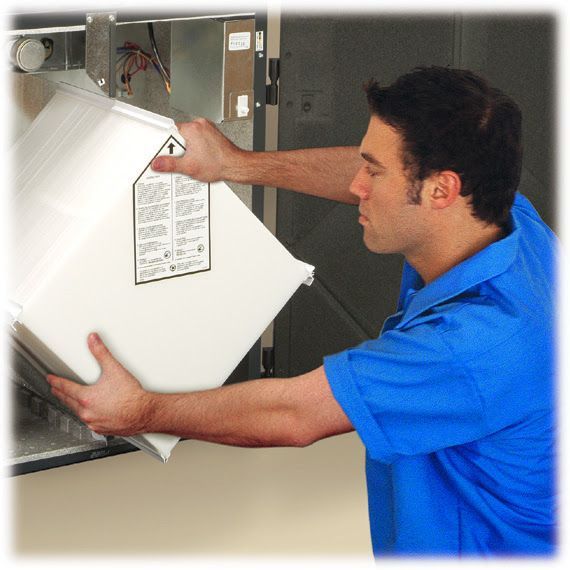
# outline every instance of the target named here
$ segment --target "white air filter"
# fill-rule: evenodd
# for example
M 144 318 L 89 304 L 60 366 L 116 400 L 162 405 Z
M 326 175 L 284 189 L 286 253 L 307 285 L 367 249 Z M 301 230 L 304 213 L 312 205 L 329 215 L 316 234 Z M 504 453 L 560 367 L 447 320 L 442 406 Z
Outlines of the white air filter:
M 60 89 L 13 148 L 12 261 L 9 288 L 10 312 L 15 315 L 14 336 L 51 372 L 90 384 L 98 379 L 100 368 L 86 347 L 87 333 L 97 330 L 114 354 L 149 390 L 172 393 L 220 387 L 301 283 L 310 283 L 313 268 L 293 258 L 224 183 L 201 184 L 185 176 L 151 172 L 149 164 L 157 154 L 181 154 L 183 141 L 171 120 L 124 104 L 74 89 Z M 166 462 L 178 438 L 163 434 L 147 434 L 126 439 Z

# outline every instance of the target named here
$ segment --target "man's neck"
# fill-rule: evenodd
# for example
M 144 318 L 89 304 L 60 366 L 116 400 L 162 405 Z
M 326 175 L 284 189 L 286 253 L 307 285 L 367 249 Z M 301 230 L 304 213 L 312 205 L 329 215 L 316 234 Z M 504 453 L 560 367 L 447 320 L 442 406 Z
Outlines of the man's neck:
M 461 231 L 449 232 L 451 231 L 435 232 L 430 238 L 427 243 L 416 251 L 406 255 L 406 260 L 420 275 L 426 285 L 433 281 L 454 267 L 505 236 L 504 228 L 494 225 L 484 225 L 478 222 L 469 227 L 463 227 Z

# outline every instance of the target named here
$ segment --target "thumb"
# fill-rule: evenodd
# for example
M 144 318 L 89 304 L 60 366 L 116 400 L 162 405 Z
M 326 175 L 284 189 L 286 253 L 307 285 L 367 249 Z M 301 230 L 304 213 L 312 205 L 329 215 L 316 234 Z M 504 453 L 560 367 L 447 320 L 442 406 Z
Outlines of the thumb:
M 151 168 L 156 171 L 163 172 L 182 172 L 181 159 L 177 158 L 164 156 L 161 156 L 154 159 L 151 164 Z
M 110 365 L 116 362 L 116 361 L 112 354 L 103 342 L 97 333 L 91 333 L 88 337 L 88 346 L 92 354 L 100 365 L 103 372 Z

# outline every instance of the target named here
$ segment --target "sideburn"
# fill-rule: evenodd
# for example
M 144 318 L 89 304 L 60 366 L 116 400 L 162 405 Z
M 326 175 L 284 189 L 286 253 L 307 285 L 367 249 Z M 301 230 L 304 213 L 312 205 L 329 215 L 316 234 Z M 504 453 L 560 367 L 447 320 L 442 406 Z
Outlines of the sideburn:
M 408 177 L 409 184 L 406 190 L 407 198 L 408 203 L 412 205 L 420 205 L 422 201 L 421 192 L 423 185 L 423 181 L 420 180 L 413 175 Z

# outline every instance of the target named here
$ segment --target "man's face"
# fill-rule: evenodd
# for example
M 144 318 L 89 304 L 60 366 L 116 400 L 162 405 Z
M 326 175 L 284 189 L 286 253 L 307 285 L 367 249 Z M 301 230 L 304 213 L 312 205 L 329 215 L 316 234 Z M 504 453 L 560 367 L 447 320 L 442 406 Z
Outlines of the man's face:
M 350 187 L 350 192 L 359 198 L 360 223 L 364 231 L 364 242 L 368 249 L 376 253 L 401 253 L 407 256 L 415 251 L 428 236 L 427 209 L 423 202 L 413 203 L 410 197 L 416 195 L 413 182 L 411 182 L 402 162 L 402 139 L 398 132 L 379 118 L 373 115 L 360 147 L 363 164 L 357 173 Z

